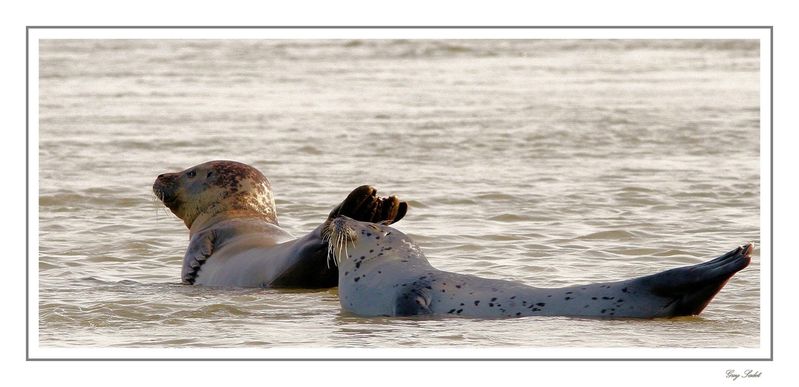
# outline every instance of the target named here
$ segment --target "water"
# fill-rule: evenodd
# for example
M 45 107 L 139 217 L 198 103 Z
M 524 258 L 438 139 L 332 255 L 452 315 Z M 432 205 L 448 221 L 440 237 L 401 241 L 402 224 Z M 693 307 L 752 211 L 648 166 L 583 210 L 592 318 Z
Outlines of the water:
M 203 288 L 179 285 L 181 261 L 188 240 L 186 227 L 156 201 L 150 189 L 155 176 L 214 159 L 232 159 L 254 165 L 271 178 L 281 224 L 296 236 L 312 230 L 356 185 L 373 184 L 385 195 L 395 193 L 410 203 L 409 214 L 396 226 L 418 241 L 434 266 L 442 269 L 550 287 L 629 278 L 712 258 L 747 241 L 760 242 L 759 127 L 759 49 L 757 41 L 662 41 L 478 40 L 474 41 L 110 40 L 47 40 L 40 42 L 39 243 L 39 338 L 42 348 L 221 347 L 231 348 L 568 347 L 760 348 L 760 255 L 756 248 L 751 266 L 736 275 L 700 317 L 644 321 L 530 317 L 510 320 L 455 319 L 361 318 L 340 311 L 336 290 L 308 291 Z

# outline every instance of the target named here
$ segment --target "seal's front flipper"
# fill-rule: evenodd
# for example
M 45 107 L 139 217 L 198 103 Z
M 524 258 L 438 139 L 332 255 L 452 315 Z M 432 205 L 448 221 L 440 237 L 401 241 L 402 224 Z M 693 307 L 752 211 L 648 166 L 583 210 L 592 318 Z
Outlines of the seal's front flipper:
M 669 301 L 662 307 L 667 310 L 667 316 L 678 316 L 697 315 L 702 311 L 733 275 L 748 266 L 751 261 L 750 255 L 754 245 L 750 243 L 727 253 L 713 260 L 695 265 L 673 269 L 652 275 L 639 278 L 633 281 L 656 296 L 665 298 Z
M 431 305 L 431 299 L 429 288 L 429 283 L 423 282 L 422 284 L 418 284 L 410 289 L 399 294 L 395 303 L 394 316 L 408 316 L 432 314 Z
M 395 196 L 386 197 L 382 198 L 377 196 L 377 190 L 373 187 L 366 185 L 354 189 L 343 202 L 333 209 L 329 215 L 328 219 L 333 219 L 339 216 L 344 215 L 356 220 L 375 223 L 382 222 L 395 223 L 405 216 L 408 207 L 406 202 L 402 202 Z
M 183 284 L 194 284 L 201 267 L 212 254 L 214 250 L 214 246 L 216 235 L 214 231 L 209 231 L 197 235 L 191 240 L 184 256 L 181 276 Z

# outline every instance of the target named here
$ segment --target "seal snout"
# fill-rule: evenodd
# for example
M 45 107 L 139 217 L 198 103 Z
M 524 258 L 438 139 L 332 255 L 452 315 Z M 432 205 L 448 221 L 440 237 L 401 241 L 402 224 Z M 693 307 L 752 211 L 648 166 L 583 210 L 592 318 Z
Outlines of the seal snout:
M 152 188 L 154 193 L 158 199 L 162 201 L 164 205 L 171 209 L 177 205 L 177 196 L 175 186 L 176 178 L 176 174 L 159 174 L 155 181 Z

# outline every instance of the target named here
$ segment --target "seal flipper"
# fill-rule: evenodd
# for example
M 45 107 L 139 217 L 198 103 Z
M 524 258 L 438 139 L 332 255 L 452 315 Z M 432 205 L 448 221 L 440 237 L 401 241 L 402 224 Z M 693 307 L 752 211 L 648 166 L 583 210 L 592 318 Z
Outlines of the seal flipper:
M 214 245 L 216 238 L 216 233 L 212 230 L 198 235 L 191 240 L 184 256 L 182 270 L 182 283 L 190 285 L 194 283 L 202 266 L 212 254 L 214 250 Z
M 343 215 L 347 216 L 355 220 L 376 223 L 388 221 L 388 224 L 395 223 L 404 217 L 407 211 L 407 203 L 399 200 L 395 195 L 387 198 L 381 198 L 377 196 L 377 190 L 373 187 L 367 185 L 363 185 L 353 190 L 342 203 L 335 207 L 328 216 L 328 221 Z
M 708 304 L 734 274 L 748 266 L 751 261 L 750 255 L 754 246 L 750 243 L 710 261 L 695 265 L 673 269 L 652 275 L 638 278 L 633 281 L 656 296 L 670 299 L 663 307 L 667 311 L 666 316 L 686 316 L 699 314 Z
M 412 287 L 412 288 L 399 294 L 395 303 L 394 316 L 408 316 L 432 314 L 431 305 L 431 299 L 429 288 L 420 285 Z

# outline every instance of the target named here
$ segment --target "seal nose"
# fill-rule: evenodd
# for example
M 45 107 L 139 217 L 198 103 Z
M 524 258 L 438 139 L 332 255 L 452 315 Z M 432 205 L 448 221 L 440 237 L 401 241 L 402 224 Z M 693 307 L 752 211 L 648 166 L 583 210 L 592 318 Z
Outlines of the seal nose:
M 159 174 L 157 177 L 157 179 L 159 179 L 163 178 L 164 174 Z

